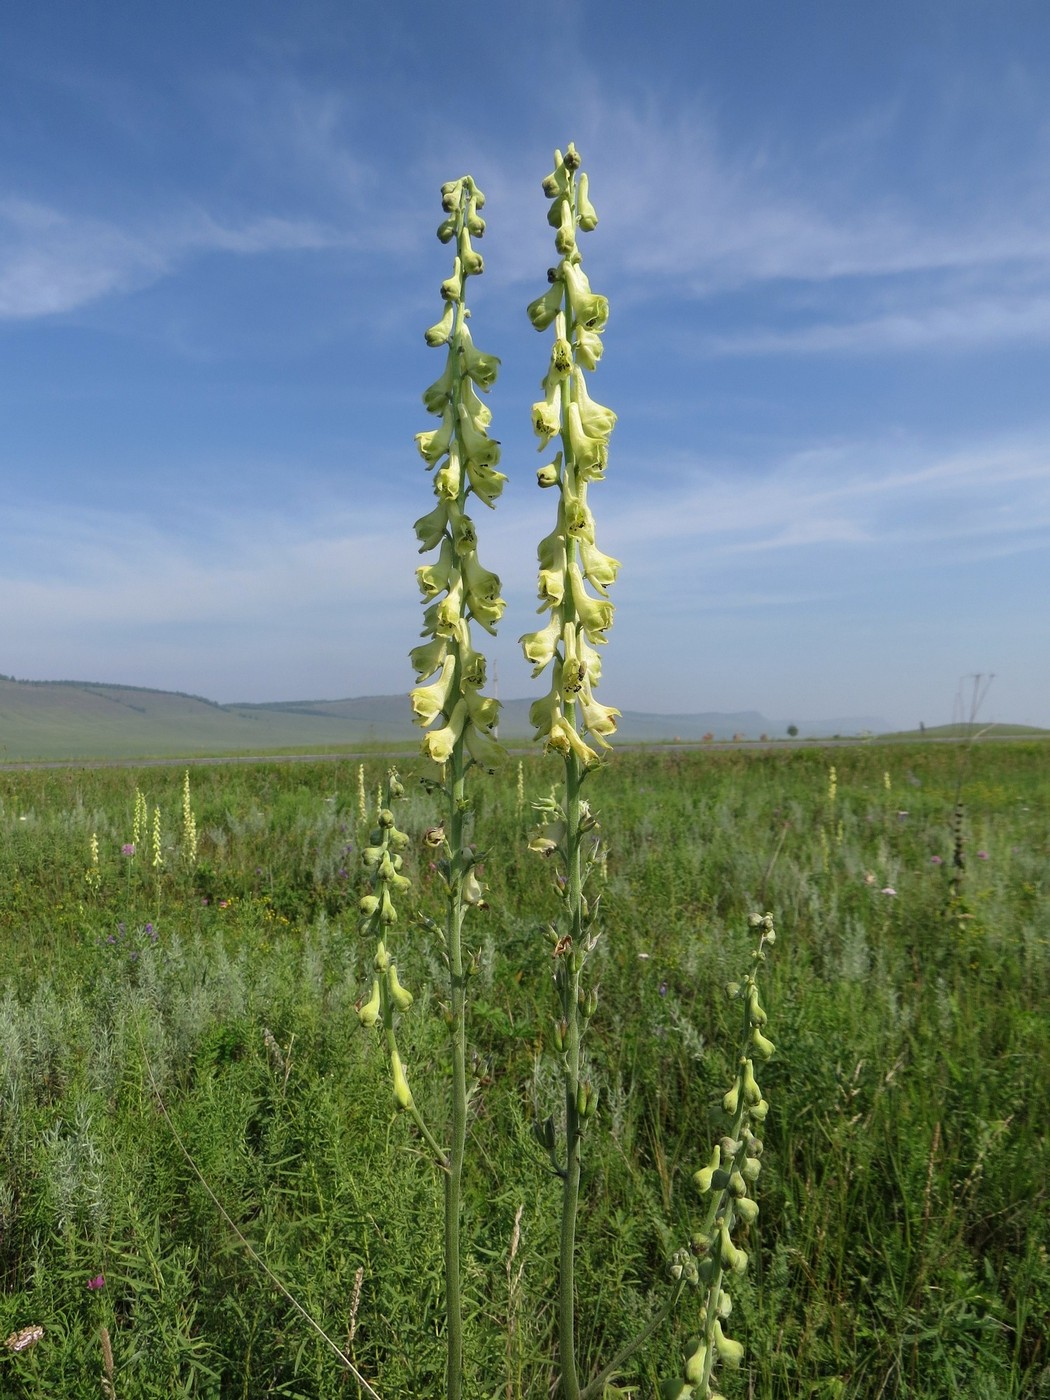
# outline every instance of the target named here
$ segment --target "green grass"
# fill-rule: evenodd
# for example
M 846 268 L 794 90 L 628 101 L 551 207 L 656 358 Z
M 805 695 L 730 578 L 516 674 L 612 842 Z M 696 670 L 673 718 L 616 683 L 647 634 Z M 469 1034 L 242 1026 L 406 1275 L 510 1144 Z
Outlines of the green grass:
M 748 1358 L 721 1386 L 733 1397 L 1050 1397 L 1050 1159 L 1046 1131 L 1050 1101 L 1050 772 L 1040 743 L 1006 742 L 617 755 L 590 787 L 610 850 L 598 1009 L 588 1041 L 603 1105 L 591 1136 L 581 1235 L 579 1318 L 587 1356 L 600 1365 L 661 1296 L 663 1263 L 697 1220 L 689 1180 L 718 1134 L 735 1019 L 720 990 L 749 948 L 746 914 L 769 907 L 780 931 L 764 993 L 777 1053 L 761 1077 L 770 1105 L 751 1266 L 731 1321 Z M 17 1356 L 0 1349 L 0 1395 L 101 1397 L 100 1324 L 112 1335 L 117 1397 L 345 1397 L 356 1389 L 222 1222 L 159 1112 L 150 1076 L 201 1171 L 252 1244 L 389 1400 L 441 1392 L 441 1187 L 392 1103 L 382 1046 L 359 1028 L 353 1004 L 367 988 L 371 953 L 357 938 L 357 763 L 333 761 L 195 767 L 191 778 L 200 849 L 195 868 L 181 849 L 181 769 L 63 770 L 0 774 L 0 921 L 6 958 L 0 997 L 0 1337 L 36 1322 L 45 1339 Z M 559 1080 L 543 1047 L 550 1019 L 549 866 L 528 852 L 511 769 L 476 789 L 488 903 L 469 930 L 476 957 L 471 1025 L 476 1081 L 466 1218 L 468 1395 L 545 1397 L 552 1375 L 558 1191 L 531 1139 L 531 1121 L 551 1110 Z M 390 940 L 417 1000 L 398 1032 L 416 1097 L 441 1134 L 443 1041 L 438 952 L 417 928 L 403 927 Z M 675 1368 L 692 1320 L 686 1311 L 646 1347 L 629 1377 L 645 1397 Z M 128 857 L 137 787 L 162 816 L 163 867 L 153 870 L 147 841 Z M 963 898 L 951 901 L 951 810 L 961 763 L 965 804 Z M 421 849 L 411 871 L 420 911 L 439 912 L 435 875 Z M 412 784 L 397 824 L 417 834 L 434 819 L 432 802 Z M 524 779 L 530 800 L 548 792 L 554 765 L 529 758 Z M 86 880 L 92 832 L 99 836 L 99 891 Z M 520 1244 L 508 1279 L 508 1251 L 520 1209 Z M 384 771 L 377 758 L 365 765 L 371 795 Z M 349 1343 L 356 1272 L 363 1282 Z

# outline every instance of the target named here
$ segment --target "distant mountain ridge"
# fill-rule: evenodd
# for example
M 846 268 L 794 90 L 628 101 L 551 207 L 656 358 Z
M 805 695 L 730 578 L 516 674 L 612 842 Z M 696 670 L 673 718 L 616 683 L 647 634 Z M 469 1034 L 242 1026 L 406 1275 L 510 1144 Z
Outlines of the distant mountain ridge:
M 0 675 L 0 760 L 79 758 L 123 758 L 342 747 L 383 742 L 409 742 L 421 732 L 413 725 L 407 694 L 322 700 L 221 704 L 199 696 L 127 685 L 72 681 L 26 681 Z M 670 715 L 625 711 L 618 732 L 625 742 L 700 741 L 710 734 L 714 739 L 784 737 L 788 725 L 753 711 Z M 884 732 L 888 727 L 880 718 L 850 717 L 818 721 L 794 721 L 801 737 Z M 499 734 L 508 740 L 532 737 L 528 716 L 530 697 L 502 702 Z

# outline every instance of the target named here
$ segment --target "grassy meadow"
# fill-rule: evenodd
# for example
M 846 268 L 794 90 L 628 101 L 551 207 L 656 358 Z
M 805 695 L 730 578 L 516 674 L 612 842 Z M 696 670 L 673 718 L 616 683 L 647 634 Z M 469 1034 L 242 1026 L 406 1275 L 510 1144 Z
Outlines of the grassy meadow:
M 1050 1397 L 1050 753 L 1044 744 L 997 742 L 619 754 L 587 784 L 609 849 L 598 1008 L 586 1040 L 602 1104 L 588 1136 L 580 1234 L 579 1321 L 593 1374 L 663 1297 L 666 1260 L 697 1224 L 691 1177 L 726 1126 L 721 1108 L 738 1018 L 721 989 L 747 966 L 750 911 L 771 909 L 780 935 L 763 978 L 775 1055 L 761 1075 L 769 1111 L 750 1270 L 735 1289 L 734 1332 L 746 1345 L 744 1368 L 721 1379 L 729 1400 Z M 179 1138 L 243 1237 L 387 1400 L 442 1392 L 442 1185 L 393 1099 L 381 1040 L 360 1027 L 354 1005 L 370 987 L 372 951 L 358 936 L 360 820 L 357 761 L 195 767 L 189 772 L 197 858 L 185 825 L 181 768 L 0 772 L 0 914 L 5 962 L 0 990 L 0 1339 L 39 1325 L 44 1337 L 21 1351 L 0 1347 L 0 1396 L 330 1400 L 359 1394 L 355 1383 L 246 1250 L 183 1154 Z M 526 849 L 531 801 L 548 795 L 556 766 L 537 756 L 517 767 L 473 786 L 488 908 L 472 911 L 471 1043 L 475 1081 L 466 1200 L 467 1393 L 478 1398 L 547 1397 L 552 1379 L 559 1192 L 530 1128 L 553 1109 L 560 1083 L 546 1048 L 551 1020 L 550 867 Z M 402 925 L 388 941 L 416 1001 L 398 1034 L 416 1100 L 441 1137 L 445 1099 L 440 951 L 420 926 Z M 620 1383 L 642 1398 L 677 1367 L 691 1323 L 689 1294 L 677 1318 L 647 1344 Z M 397 825 L 418 836 L 436 817 L 411 758 Z M 418 911 L 439 917 L 443 900 L 424 846 L 405 861 Z M 953 899 L 953 806 L 961 783 L 964 872 Z M 386 764 L 364 765 L 370 814 Z

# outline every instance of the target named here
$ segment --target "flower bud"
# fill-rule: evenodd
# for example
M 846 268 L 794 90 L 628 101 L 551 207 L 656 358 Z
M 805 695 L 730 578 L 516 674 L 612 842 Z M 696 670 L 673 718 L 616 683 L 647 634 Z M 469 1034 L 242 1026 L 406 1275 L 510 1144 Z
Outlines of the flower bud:
M 404 1012 L 408 1010 L 414 999 L 412 994 L 400 984 L 395 964 L 391 963 L 387 971 L 387 982 L 390 998 L 397 1010 Z
M 463 292 L 463 270 L 461 258 L 457 256 L 454 260 L 453 267 L 453 273 L 440 284 L 440 296 L 449 303 L 461 301 Z
M 740 1342 L 724 1337 L 721 1327 L 720 1322 L 717 1318 L 714 1323 L 713 1339 L 720 1358 L 724 1362 L 737 1367 L 744 1357 L 744 1348 Z
M 598 1101 L 598 1090 L 588 1081 L 580 1083 L 577 1088 L 576 1103 L 577 1112 L 580 1118 L 585 1120 L 593 1117 L 597 1109 Z
M 746 1225 L 753 1225 L 759 1216 L 759 1206 L 752 1198 L 742 1197 L 735 1202 L 735 1212 Z
M 440 320 L 425 331 L 425 340 L 428 346 L 435 348 L 447 344 L 453 328 L 454 320 L 454 305 L 449 301 Z
M 598 222 L 598 216 L 588 197 L 588 177 L 585 172 L 581 172 L 576 181 L 577 195 L 578 225 L 581 230 L 587 232 L 593 231 Z
M 763 1026 L 767 1020 L 767 1015 L 760 1003 L 757 985 L 751 982 L 748 989 L 748 1013 L 752 1026 Z
M 379 1016 L 381 1005 L 381 999 L 379 978 L 375 978 L 373 982 L 372 991 L 368 1002 L 358 1007 L 357 1012 L 361 1025 L 367 1029 L 374 1025 Z
M 564 291 L 564 285 L 560 280 L 553 283 L 546 292 L 529 304 L 527 314 L 535 329 L 541 331 L 550 326 L 561 307 Z
M 745 1101 L 752 1107 L 762 1100 L 761 1090 L 754 1077 L 752 1060 L 748 1058 L 743 1063 L 742 1087 Z
M 403 1066 L 396 1048 L 391 1050 L 391 1066 L 393 1077 L 395 1102 L 400 1110 L 407 1110 L 413 1107 L 414 1100 L 406 1079 Z
M 774 1043 L 764 1036 L 756 1025 L 752 1030 L 751 1043 L 754 1051 L 762 1060 L 768 1060 L 774 1052 L 775 1048 Z
M 685 1368 L 685 1379 L 693 1385 L 697 1385 L 702 1382 L 707 1356 L 707 1347 L 702 1342 L 698 1342 L 695 1349 L 686 1359 Z

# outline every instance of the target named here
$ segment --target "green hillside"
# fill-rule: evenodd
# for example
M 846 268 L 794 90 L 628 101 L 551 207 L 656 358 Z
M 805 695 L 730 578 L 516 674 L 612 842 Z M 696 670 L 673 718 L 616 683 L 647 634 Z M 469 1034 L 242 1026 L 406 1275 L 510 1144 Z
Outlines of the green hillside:
M 30 759 L 163 757 L 341 747 L 412 739 L 413 731 L 407 699 L 383 697 L 299 704 L 223 706 L 196 696 L 126 686 L 75 682 L 25 682 L 4 678 L 0 680 L 0 763 Z
M 353 750 L 372 745 L 416 745 L 418 737 L 406 695 L 222 705 L 198 696 L 124 685 L 69 681 L 26 681 L 0 676 L 0 762 L 128 759 Z M 785 738 L 787 726 L 756 711 L 661 714 L 625 711 L 619 723 L 619 740 L 630 744 L 695 743 L 706 740 Z M 962 739 L 974 733 L 970 726 L 943 726 L 910 735 L 885 735 L 886 725 L 874 717 L 846 717 L 792 724 L 801 739 L 881 733 L 884 738 Z M 500 719 L 500 737 L 517 742 L 532 737 L 528 698 L 503 701 Z M 979 731 L 997 737 L 1039 737 L 1048 731 L 995 724 Z

